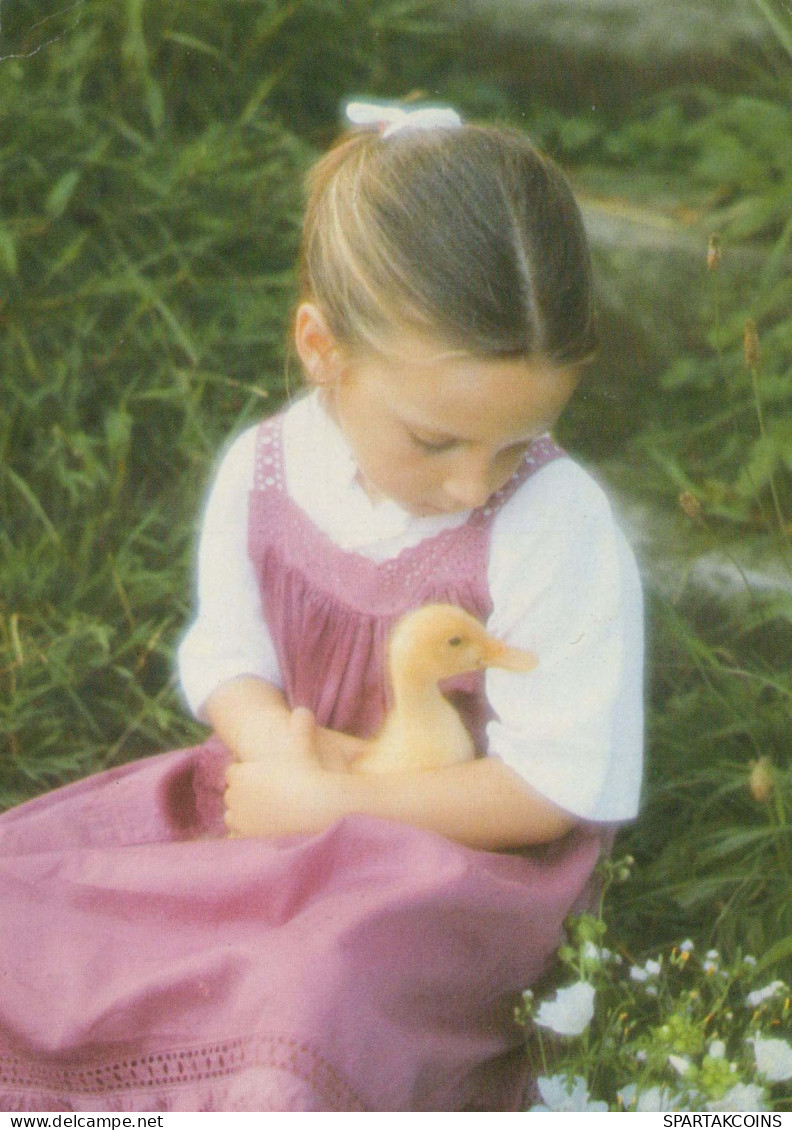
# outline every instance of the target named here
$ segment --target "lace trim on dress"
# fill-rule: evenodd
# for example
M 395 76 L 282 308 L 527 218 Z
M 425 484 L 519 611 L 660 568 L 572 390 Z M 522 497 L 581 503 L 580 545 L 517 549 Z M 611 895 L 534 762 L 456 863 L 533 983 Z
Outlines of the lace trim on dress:
M 56 1095 L 67 1094 L 72 1098 L 107 1095 L 132 1090 L 155 1093 L 228 1077 L 255 1068 L 273 1068 L 305 1081 L 323 1098 L 327 1110 L 364 1111 L 368 1108 L 337 1071 L 317 1052 L 306 1043 L 286 1036 L 262 1035 L 256 1037 L 204 1043 L 175 1050 L 151 1052 L 112 1059 L 105 1055 L 95 1060 L 81 1056 L 79 1062 L 33 1060 L 10 1054 L 0 1056 L 0 1093 L 31 1092 Z

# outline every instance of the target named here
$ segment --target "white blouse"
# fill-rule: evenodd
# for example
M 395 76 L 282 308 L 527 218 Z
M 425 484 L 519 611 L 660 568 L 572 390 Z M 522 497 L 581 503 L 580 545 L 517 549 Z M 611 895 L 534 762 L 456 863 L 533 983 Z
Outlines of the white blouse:
M 527 479 L 494 517 L 487 576 L 494 609 L 487 626 L 495 635 L 538 654 L 539 666 L 525 679 L 496 669 L 486 671 L 486 694 L 497 717 L 488 726 L 488 747 L 541 794 L 578 817 L 606 822 L 630 819 L 637 814 L 642 770 L 643 720 L 643 613 L 640 583 L 634 557 L 618 528 L 604 492 L 582 468 L 566 456 L 550 463 Z M 202 706 L 213 691 L 228 680 L 250 674 L 282 686 L 278 662 L 263 614 L 255 572 L 247 552 L 248 495 L 254 480 L 256 426 L 239 435 L 223 457 L 206 505 L 198 553 L 198 613 L 177 652 L 182 689 L 193 712 L 203 721 Z M 338 546 L 380 561 L 467 519 L 467 513 L 416 518 L 389 500 L 373 503 L 358 481 L 356 465 L 344 438 L 314 392 L 291 404 L 283 420 L 284 483 L 291 498 Z

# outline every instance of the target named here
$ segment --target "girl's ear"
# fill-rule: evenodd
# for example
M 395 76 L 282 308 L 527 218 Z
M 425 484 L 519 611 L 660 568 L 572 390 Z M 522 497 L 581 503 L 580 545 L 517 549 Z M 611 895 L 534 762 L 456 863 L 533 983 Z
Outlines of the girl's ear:
M 336 339 L 330 330 L 322 313 L 318 306 L 310 301 L 299 304 L 296 314 L 294 325 L 294 338 L 296 349 L 308 381 L 317 385 L 327 385 L 339 380 L 343 372 L 343 360 L 342 351 Z

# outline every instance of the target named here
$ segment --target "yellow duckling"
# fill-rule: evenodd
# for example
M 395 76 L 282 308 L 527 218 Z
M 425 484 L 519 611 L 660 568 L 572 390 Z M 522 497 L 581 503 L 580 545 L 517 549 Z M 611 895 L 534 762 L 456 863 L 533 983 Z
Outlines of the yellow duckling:
M 511 647 L 490 635 L 476 618 L 456 606 L 438 603 L 426 605 L 401 617 L 391 636 L 388 649 L 388 666 L 393 695 L 393 705 L 378 736 L 373 739 L 353 767 L 358 771 L 383 773 L 401 770 L 437 768 L 469 760 L 475 756 L 473 742 L 458 713 L 438 687 L 439 680 L 486 667 L 498 667 L 526 673 L 537 667 L 538 659 L 532 652 Z

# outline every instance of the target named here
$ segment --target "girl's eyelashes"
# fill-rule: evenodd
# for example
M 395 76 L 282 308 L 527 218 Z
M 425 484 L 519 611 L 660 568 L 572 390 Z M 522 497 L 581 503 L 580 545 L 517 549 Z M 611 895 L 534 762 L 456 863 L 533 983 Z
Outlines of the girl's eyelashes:
M 449 451 L 459 446 L 460 441 L 452 437 L 440 440 L 432 440 L 423 438 L 411 432 L 407 432 L 413 444 L 427 453 L 438 454 Z M 513 456 L 527 451 L 535 437 L 531 437 L 513 444 L 502 451 L 501 456 Z
M 409 437 L 414 445 L 424 451 L 435 454 L 441 453 L 450 450 L 458 445 L 458 440 L 451 438 L 440 440 L 431 440 L 425 439 L 409 431 Z

